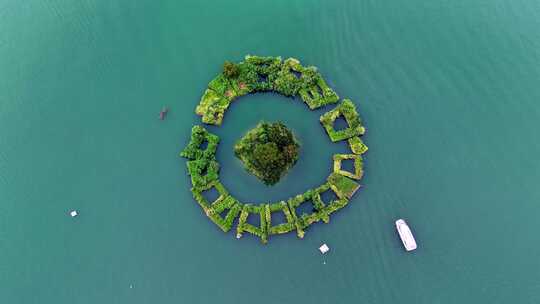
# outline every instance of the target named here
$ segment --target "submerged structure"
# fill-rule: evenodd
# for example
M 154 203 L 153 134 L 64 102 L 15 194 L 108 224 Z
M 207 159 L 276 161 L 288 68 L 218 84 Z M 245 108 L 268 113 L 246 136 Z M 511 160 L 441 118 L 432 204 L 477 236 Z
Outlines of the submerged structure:
M 216 159 L 216 153 L 219 142 L 219 137 L 207 131 L 204 127 L 197 125 L 192 128 L 191 139 L 186 148 L 181 152 L 181 156 L 187 158 L 187 169 L 191 179 L 193 196 L 209 219 L 225 232 L 230 231 L 237 217 L 236 237 L 240 239 L 245 232 L 258 236 L 264 244 L 270 236 L 295 231 L 299 238 L 303 238 L 308 227 L 317 222 L 329 223 L 331 215 L 347 205 L 360 186 L 358 182 L 363 176 L 363 155 L 368 149 L 360 138 L 365 132 L 354 103 L 348 99 L 344 99 L 340 104 L 320 117 L 320 122 L 332 142 L 347 141 L 351 151 L 349 154 L 337 154 L 333 156 L 334 165 L 327 179 L 319 185 L 286 200 L 270 203 L 242 203 L 226 190 L 219 180 L 219 165 Z M 311 110 L 338 103 L 339 97 L 326 83 L 315 67 L 303 67 L 297 59 L 291 58 L 283 60 L 279 57 L 246 56 L 244 61 L 237 64 L 225 62 L 224 71 L 210 82 L 195 112 L 202 117 L 202 123 L 220 126 L 230 103 L 240 96 L 258 92 L 274 92 L 287 96 L 300 98 Z M 339 131 L 334 128 L 335 121 L 341 117 L 345 119 L 347 127 Z M 300 214 L 297 210 L 305 204 L 311 204 L 313 212 Z M 273 221 L 273 216 L 281 212 L 287 221 L 278 224 Z M 342 168 L 342 161 L 352 161 L 354 169 L 350 172 Z M 247 220 L 249 216 L 260 217 L 260 226 L 249 224 Z M 205 192 L 217 192 L 217 197 L 211 201 L 206 199 Z

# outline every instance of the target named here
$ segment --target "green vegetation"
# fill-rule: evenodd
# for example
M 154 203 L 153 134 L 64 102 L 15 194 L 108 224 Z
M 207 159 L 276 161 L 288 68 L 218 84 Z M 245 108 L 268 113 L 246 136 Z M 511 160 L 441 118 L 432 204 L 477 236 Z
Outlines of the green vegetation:
M 188 172 L 191 177 L 192 184 L 196 187 L 203 188 L 218 179 L 219 165 L 215 159 L 215 155 L 219 142 L 219 138 L 215 135 L 211 134 L 207 130 L 200 126 L 194 126 L 192 129 L 190 144 L 181 152 L 181 156 L 182 156 L 191 160 L 187 162 Z M 206 145 L 204 149 L 202 147 Z
M 328 177 L 328 181 L 332 189 L 336 194 L 340 198 L 346 198 L 350 199 L 358 189 L 360 186 L 359 184 L 347 177 L 338 173 L 333 173 Z
M 309 226 L 320 221 L 328 223 L 332 213 L 346 206 L 359 185 L 348 177 L 360 179 L 362 175 L 362 159 L 360 155 L 352 154 L 339 154 L 334 156 L 334 172 L 328 178 L 327 182 L 319 187 L 311 189 L 300 195 L 295 196 L 285 201 L 266 204 L 242 204 L 230 194 L 219 180 L 219 165 L 215 156 L 220 138 L 210 133 L 204 128 L 200 126 L 194 126 L 192 130 L 191 139 L 186 148 L 181 152 L 182 156 L 189 159 L 187 163 L 188 173 L 191 177 L 192 186 L 191 190 L 194 198 L 205 213 L 222 231 L 226 232 L 231 229 L 235 219 L 239 218 L 236 233 L 238 239 L 245 233 L 250 233 L 260 238 L 262 242 L 266 243 L 271 235 L 283 234 L 296 230 L 298 237 L 303 238 L 306 230 Z M 251 140 L 258 138 L 268 139 L 280 146 L 297 145 L 293 135 L 287 130 L 283 124 L 267 124 L 261 123 L 254 133 L 249 132 L 247 138 Z M 341 162 L 345 159 L 355 159 L 355 172 L 353 173 L 341 170 Z M 338 199 L 327 202 L 322 201 L 321 194 L 328 191 L 334 192 Z M 298 214 L 297 209 L 303 204 L 312 204 L 312 212 Z M 259 218 L 260 226 L 255 226 L 246 221 L 250 213 Z M 273 214 L 283 213 L 285 217 L 285 223 L 273 223 Z M 206 197 L 206 192 L 217 191 L 217 197 L 210 202 Z
M 363 142 L 360 138 L 359 136 L 355 136 L 348 139 L 348 142 L 352 152 L 355 154 L 364 154 L 366 151 L 367 153 L 368 148 Z
M 317 188 L 308 190 L 304 194 L 298 195 L 288 200 L 288 205 L 297 231 L 297 235 L 300 239 L 304 237 L 306 228 L 313 224 L 321 221 L 325 223 L 329 223 L 331 214 L 344 207 L 348 204 L 350 197 L 342 197 L 335 191 L 332 182 L 328 182 Z M 321 194 L 327 191 L 333 191 L 339 197 L 336 199 L 329 202 L 322 202 Z M 312 213 L 307 213 L 297 214 L 297 208 L 304 204 L 311 204 L 312 208 Z
M 262 180 L 265 184 L 270 185 L 277 183 L 282 176 L 297 162 L 300 146 L 293 134 L 285 125 L 279 122 L 271 123 L 261 122 L 253 129 L 237 142 L 234 148 L 235 154 L 244 164 L 247 170 Z
M 359 180 L 363 177 L 363 160 L 361 155 L 351 154 L 337 154 L 333 156 L 334 163 L 333 168 L 335 173 L 338 173 L 344 176 Z M 342 169 L 342 161 L 350 159 L 354 161 L 354 172 L 349 172 Z
M 192 184 L 196 187 L 203 187 L 218 179 L 219 165 L 216 160 L 212 160 L 198 159 L 187 162 L 188 172 L 191 177 Z
M 240 215 L 239 222 L 237 228 L 237 238 L 241 238 L 244 231 L 255 235 L 261 238 L 262 243 L 267 243 L 268 238 L 268 234 L 266 220 L 266 205 L 259 205 L 245 204 L 242 209 Z M 259 216 L 260 220 L 260 226 L 256 227 L 246 222 L 249 214 L 255 214 Z
M 209 218 L 225 232 L 228 232 L 231 228 L 235 219 L 241 211 L 242 206 L 236 199 L 229 195 L 213 206 L 212 211 L 208 213 Z M 228 210 L 227 214 L 224 218 L 220 216 L 221 213 Z
M 225 232 L 231 229 L 234 220 L 237 216 L 241 209 L 240 203 L 230 195 L 224 187 L 219 181 L 219 165 L 215 157 L 219 140 L 217 136 L 208 132 L 207 130 L 200 126 L 194 126 L 192 129 L 191 140 L 187 147 L 181 152 L 181 156 L 190 159 L 187 163 L 188 173 L 191 177 L 193 197 L 205 212 L 208 217 Z M 219 195 L 215 201 L 209 202 L 202 193 L 215 189 Z M 219 215 L 226 210 L 229 210 L 224 219 Z M 206 148 L 202 148 L 206 142 Z
M 346 98 L 332 110 L 322 115 L 319 120 L 333 142 L 347 140 L 352 153 L 334 155 L 333 171 L 322 185 L 285 200 L 274 203 L 252 204 L 242 204 L 228 192 L 219 179 L 220 166 L 216 158 L 219 137 L 210 133 L 201 126 L 194 126 L 191 131 L 191 140 L 180 155 L 186 158 L 187 171 L 191 179 L 193 197 L 209 218 L 224 232 L 229 231 L 237 217 L 236 237 L 241 238 L 244 233 L 250 233 L 260 238 L 262 243 L 267 243 L 271 235 L 283 234 L 296 230 L 298 238 L 303 238 L 308 227 L 317 222 L 329 223 L 330 215 L 346 206 L 360 186 L 357 181 L 363 177 L 363 160 L 362 155 L 369 149 L 360 138 L 365 132 L 354 104 Z M 290 97 L 299 96 L 312 110 L 338 101 L 338 96 L 326 83 L 315 67 L 303 67 L 298 60 L 290 58 L 283 61 L 280 57 L 268 57 L 246 56 L 244 61 L 238 63 L 224 62 L 223 72 L 210 82 L 195 112 L 202 117 L 202 123 L 220 125 L 226 110 L 232 101 L 239 97 L 250 93 L 272 91 Z M 297 161 L 299 152 L 299 144 L 292 133 L 281 123 L 260 123 L 257 127 L 247 133 L 235 146 L 235 153 L 242 161 L 248 170 L 269 185 L 275 184 Z M 346 120 L 348 127 L 342 130 L 334 130 L 335 121 L 341 116 Z M 351 160 L 355 163 L 352 172 L 343 170 L 342 161 Z M 258 226 L 248 223 L 249 216 L 257 218 Z M 280 212 L 286 220 L 282 223 L 275 222 Z M 333 196 L 333 200 L 326 198 L 326 194 Z
M 344 99 L 342 103 L 341 103 L 332 110 L 324 114 L 320 117 L 320 121 L 328 134 L 331 140 L 331 141 L 335 142 L 348 139 L 360 135 L 364 135 L 365 129 L 362 125 L 358 114 L 355 106 L 350 99 Z M 334 128 L 334 123 L 340 116 L 344 117 L 348 125 L 349 126 L 345 129 L 337 131 Z
M 219 138 L 215 135 L 210 133 L 204 128 L 197 125 L 192 128 L 191 139 L 187 147 L 181 152 L 181 156 L 192 160 L 196 159 L 200 159 L 211 160 L 215 158 L 215 154 L 219 143 Z M 205 143 L 207 144 L 206 148 L 202 149 Z
M 221 125 L 224 114 L 232 101 L 241 96 L 251 93 L 272 91 L 289 97 L 299 96 L 312 110 L 326 105 L 338 102 L 339 97 L 326 83 L 315 67 L 303 67 L 297 59 L 290 58 L 283 61 L 280 57 L 261 57 L 248 55 L 243 62 L 235 64 L 228 61 L 224 63 L 223 72 L 210 82 L 196 109 L 197 114 L 202 116 L 202 121 L 207 124 Z
M 261 238 L 262 243 L 267 243 L 269 235 L 283 234 L 290 232 L 296 229 L 298 238 L 303 238 L 305 234 L 305 230 L 311 225 L 321 221 L 325 223 L 329 223 L 330 215 L 348 204 L 350 198 L 344 197 L 328 202 L 323 202 L 321 198 L 321 194 L 327 191 L 332 191 L 332 183 L 328 182 L 315 189 L 310 189 L 303 194 L 297 195 L 286 202 L 282 201 L 277 203 L 256 205 L 250 204 L 245 204 L 240 214 L 239 223 L 237 227 L 237 238 L 241 238 L 245 232 L 252 234 Z M 272 225 L 272 214 L 278 212 L 283 212 L 287 222 L 277 225 Z M 297 214 L 297 208 L 303 204 L 313 204 L 312 212 L 308 214 L 307 213 Z M 257 227 L 246 222 L 251 213 L 260 218 L 260 225 Z
M 293 218 L 286 202 L 282 201 L 280 202 L 271 204 L 267 204 L 267 210 L 266 208 L 265 213 L 266 222 L 268 226 L 268 232 L 270 235 L 281 234 L 287 233 L 295 229 L 294 217 Z M 283 212 L 285 216 L 286 222 L 281 224 L 276 225 L 272 225 L 271 214 L 274 213 L 278 213 Z

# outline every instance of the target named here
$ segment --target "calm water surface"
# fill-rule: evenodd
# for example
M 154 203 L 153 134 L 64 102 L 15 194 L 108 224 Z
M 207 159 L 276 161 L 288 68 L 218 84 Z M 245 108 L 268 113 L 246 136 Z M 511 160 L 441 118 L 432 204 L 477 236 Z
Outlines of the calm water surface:
M 532 0 L 332 1 L 201 1 L 3 0 L 0 7 L 0 303 L 251 303 L 539 303 L 540 299 L 540 246 L 536 232 L 540 209 L 540 144 L 537 131 L 540 115 L 540 2 Z M 208 81 L 218 73 L 224 60 L 240 61 L 245 54 L 292 56 L 317 67 L 340 96 L 350 98 L 357 104 L 368 130 L 364 140 L 369 146 L 362 188 L 348 207 L 332 217 L 330 225 L 318 224 L 308 230 L 303 241 L 291 234 L 272 238 L 266 247 L 250 236 L 237 241 L 232 233 L 224 234 L 206 219 L 191 197 L 184 162 L 177 154 L 187 143 L 191 126 L 201 121 L 192 113 Z M 317 119 L 321 112 L 310 112 L 301 102 L 268 93 L 244 97 L 231 107 L 221 128 L 211 128 L 223 138 L 217 155 L 223 166 L 223 184 L 242 201 L 275 201 L 320 184 L 330 170 L 332 154 L 347 149 L 344 145 L 331 145 Z M 235 141 L 260 120 L 283 120 L 303 141 L 301 159 L 282 182 L 269 189 L 243 170 L 231 151 Z M 409 220 L 420 246 L 412 255 L 404 252 L 392 224 L 399 216 Z M 166 104 L 171 110 L 166 121 L 157 121 L 158 111 Z M 323 242 L 330 244 L 331 252 L 323 256 L 316 249 Z M 66 215 L 71 208 L 81 212 L 75 220 Z

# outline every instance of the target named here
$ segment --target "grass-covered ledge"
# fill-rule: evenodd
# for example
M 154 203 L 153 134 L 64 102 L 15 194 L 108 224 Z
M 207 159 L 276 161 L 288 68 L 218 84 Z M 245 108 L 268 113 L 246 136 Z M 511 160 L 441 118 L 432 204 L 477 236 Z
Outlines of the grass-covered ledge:
M 295 224 L 294 219 L 292 215 L 286 202 L 285 201 L 281 201 L 273 204 L 268 204 L 265 213 L 266 222 L 268 226 L 268 231 L 269 235 L 283 234 L 291 231 L 295 229 Z M 272 215 L 277 213 L 283 213 L 285 218 L 285 222 L 279 224 L 273 225 Z
M 338 95 L 327 85 L 322 76 L 314 66 L 303 67 L 297 59 L 291 58 L 284 60 L 279 57 L 263 57 L 247 55 L 243 62 L 237 63 L 225 62 L 222 72 L 209 83 L 196 109 L 196 114 L 202 116 L 202 121 L 207 124 L 221 125 L 226 111 L 232 101 L 241 96 L 252 93 L 272 91 L 285 96 L 299 96 L 312 110 L 329 104 L 336 103 L 339 99 Z
M 261 238 L 261 242 L 265 244 L 268 240 L 268 234 L 266 220 L 266 209 L 265 204 L 259 205 L 245 204 L 242 209 L 238 223 L 236 237 L 240 239 L 245 231 Z M 260 221 L 260 225 L 257 227 L 247 222 L 248 217 L 250 214 L 254 214 L 259 217 Z
M 363 175 L 363 160 L 361 155 L 353 154 L 337 154 L 333 156 L 334 165 L 333 166 L 334 172 L 345 176 L 353 179 L 360 180 Z M 353 173 L 342 169 L 342 162 L 345 160 L 353 160 Z
M 363 142 L 360 138 L 359 136 L 355 136 L 348 139 L 348 143 L 352 152 L 355 154 L 359 154 L 360 155 L 366 153 L 368 150 L 368 148 Z
M 195 160 L 187 161 L 188 173 L 191 177 L 192 186 L 200 188 L 204 187 L 214 181 L 218 180 L 219 176 L 219 164 L 216 160 L 197 159 Z
M 210 160 L 215 158 L 215 154 L 219 143 L 219 137 L 215 135 L 208 132 L 203 126 L 195 125 L 191 131 L 191 139 L 187 147 L 181 152 L 181 156 L 191 160 L 196 159 L 205 159 Z
M 366 129 L 362 126 L 360 118 L 352 101 L 348 99 L 344 99 L 341 103 L 337 105 L 334 109 L 324 114 L 320 117 L 320 121 L 330 138 L 332 142 L 342 141 L 356 136 L 363 135 Z M 342 130 L 335 130 L 334 125 L 335 121 L 341 116 L 343 116 L 349 126 Z
M 328 177 L 328 181 L 333 191 L 337 194 L 339 198 L 344 198 L 351 199 L 354 194 L 360 187 L 360 185 L 351 179 L 345 176 L 338 173 L 333 173 Z
M 191 139 L 188 145 L 180 154 L 184 157 L 190 159 L 187 163 L 188 173 L 191 177 L 191 180 L 193 187 L 202 189 L 218 179 L 219 165 L 215 159 L 215 155 L 219 141 L 219 137 L 210 133 L 204 128 L 200 126 L 193 126 L 191 134 Z
M 234 221 L 237 217 L 241 211 L 242 205 L 233 197 L 229 195 L 223 199 L 219 201 L 214 203 L 211 207 L 211 211 L 207 213 L 208 217 L 224 232 L 228 232 L 232 227 Z M 224 217 L 220 214 L 226 213 Z

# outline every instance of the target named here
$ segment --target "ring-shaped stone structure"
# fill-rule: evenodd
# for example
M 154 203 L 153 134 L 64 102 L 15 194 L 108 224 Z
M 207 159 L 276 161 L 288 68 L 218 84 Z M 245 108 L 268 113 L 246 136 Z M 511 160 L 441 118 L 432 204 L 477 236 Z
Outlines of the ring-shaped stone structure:
M 347 140 L 351 154 L 337 154 L 333 156 L 334 163 L 333 170 L 323 184 L 283 201 L 257 204 L 241 203 L 228 192 L 219 180 L 219 164 L 216 159 L 216 153 L 219 142 L 219 137 L 208 132 L 203 126 L 195 125 L 192 129 L 190 142 L 180 155 L 188 159 L 187 168 L 191 179 L 193 196 L 210 220 L 225 232 L 231 230 L 235 218 L 240 217 L 235 232 L 238 239 L 246 232 L 256 235 L 266 244 L 270 235 L 287 233 L 295 230 L 299 238 L 303 238 L 306 228 L 312 224 L 321 221 L 328 224 L 330 215 L 346 206 L 360 186 L 358 182 L 363 176 L 363 161 L 362 156 L 368 149 L 360 138 L 366 132 L 354 104 L 349 98 L 338 103 L 339 97 L 326 83 L 314 66 L 303 67 L 297 59 L 291 58 L 284 60 L 279 57 L 261 57 L 247 55 L 245 60 L 235 65 L 235 74 L 226 76 L 223 72 L 210 82 L 196 109 L 196 113 L 202 117 L 202 123 L 221 126 L 226 111 L 232 101 L 239 97 L 250 93 L 271 91 L 290 97 L 299 96 L 311 110 L 332 104 L 339 103 L 336 107 L 321 116 L 320 121 L 332 142 Z M 272 224 L 272 214 L 282 211 L 287 222 L 276 225 Z M 297 214 L 297 207 L 311 202 L 313 212 L 309 214 Z M 334 123 L 340 116 L 344 118 L 348 125 L 346 129 L 334 130 Z M 251 213 L 260 216 L 260 227 L 249 224 L 246 220 Z M 342 160 L 352 160 L 354 164 L 354 172 L 349 172 L 341 168 Z M 208 201 L 203 194 L 213 189 L 220 195 L 213 201 Z M 324 202 L 325 192 L 331 192 L 334 199 Z

